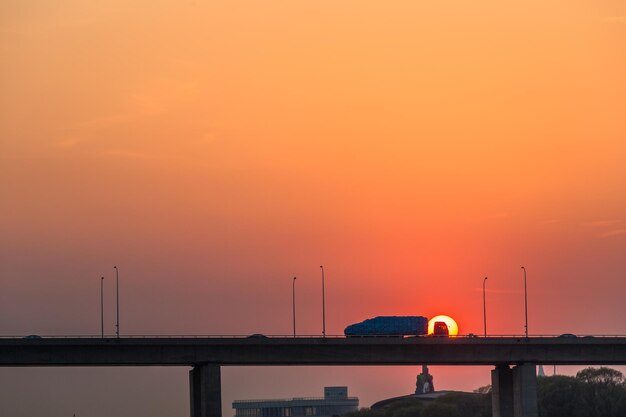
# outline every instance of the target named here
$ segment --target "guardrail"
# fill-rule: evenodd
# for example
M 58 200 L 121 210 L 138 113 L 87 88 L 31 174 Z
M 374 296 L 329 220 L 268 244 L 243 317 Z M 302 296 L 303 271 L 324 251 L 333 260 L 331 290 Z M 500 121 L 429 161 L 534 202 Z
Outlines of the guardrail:
M 227 335 L 120 335 L 119 338 L 130 339 L 163 338 L 169 339 L 178 338 L 214 338 L 218 339 L 229 338 L 254 339 L 274 338 L 289 339 L 319 339 L 324 338 L 322 335 L 298 335 L 294 337 L 293 335 L 266 335 L 258 334 L 246 335 L 231 334 Z M 42 338 L 49 339 L 117 339 L 116 335 L 82 335 L 0 335 L 0 339 L 38 339 Z M 607 338 L 626 337 L 626 335 L 613 334 L 609 335 L 587 334 L 576 335 L 568 334 L 532 334 L 527 338 L 556 338 L 560 337 L 567 338 Z M 499 334 L 493 335 L 489 334 L 485 338 L 526 338 L 525 334 Z M 350 338 L 398 338 L 403 336 L 386 335 L 369 335 L 365 336 L 351 336 Z M 484 339 L 486 336 L 473 334 L 462 334 L 464 335 L 449 336 L 449 338 L 479 338 Z M 344 339 L 349 338 L 343 335 L 326 335 L 325 338 L 329 339 Z M 433 337 L 426 335 L 403 337 L 408 339 L 418 337 Z

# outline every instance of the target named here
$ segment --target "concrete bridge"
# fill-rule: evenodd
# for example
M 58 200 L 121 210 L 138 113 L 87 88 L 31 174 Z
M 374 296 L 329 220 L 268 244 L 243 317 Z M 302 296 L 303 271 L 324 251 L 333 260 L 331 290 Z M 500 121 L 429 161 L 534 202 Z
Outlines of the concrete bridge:
M 0 366 L 191 366 L 190 385 L 191 417 L 221 417 L 221 366 L 298 365 L 492 365 L 492 401 L 494 417 L 537 417 L 537 396 L 536 365 L 626 365 L 626 337 L 563 338 L 551 337 L 471 337 L 439 338 L 427 337 L 405 338 L 316 338 L 260 337 L 222 337 L 78 338 L 0 338 Z

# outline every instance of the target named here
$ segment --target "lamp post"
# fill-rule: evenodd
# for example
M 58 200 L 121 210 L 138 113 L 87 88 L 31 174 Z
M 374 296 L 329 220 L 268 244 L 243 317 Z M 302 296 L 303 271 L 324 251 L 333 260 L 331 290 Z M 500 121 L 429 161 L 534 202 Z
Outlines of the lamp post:
M 324 277 L 324 268 L 322 264 L 320 267 L 321 268 L 322 280 L 322 303 L 323 333 L 323 337 L 324 339 L 326 335 L 325 328 L 325 298 Z
M 101 338 L 104 338 L 104 328 L 103 309 L 103 285 L 104 277 L 101 277 L 101 286 L 100 290 L 101 300 Z
M 524 288 L 525 308 L 525 337 L 528 338 L 528 324 L 527 303 L 527 295 L 526 274 L 526 270 L 524 266 L 520 267 L 523 271 L 524 275 Z
M 293 313 L 293 336 L 295 339 L 296 335 L 296 311 L 295 290 L 295 283 L 297 278 L 293 276 L 292 287 L 292 293 Z
M 485 287 L 486 281 L 488 278 L 489 277 L 484 277 L 483 284 L 483 300 L 484 320 L 484 337 L 488 336 L 487 335 L 486 318 L 486 296 Z
M 116 311 L 117 309 L 116 316 L 116 337 L 118 338 L 120 337 L 119 312 L 119 278 L 118 267 L 114 265 L 114 268 L 116 272 Z

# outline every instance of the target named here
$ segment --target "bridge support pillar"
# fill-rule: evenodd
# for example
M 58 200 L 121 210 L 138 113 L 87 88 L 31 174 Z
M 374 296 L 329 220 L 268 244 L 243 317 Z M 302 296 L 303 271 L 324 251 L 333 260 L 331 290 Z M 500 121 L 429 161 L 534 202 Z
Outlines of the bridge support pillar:
M 493 417 L 538 417 L 536 366 L 533 364 L 523 364 L 511 368 L 507 365 L 498 365 L 492 372 L 492 413 Z
M 222 417 L 221 402 L 221 373 L 219 365 L 204 364 L 194 366 L 189 374 L 190 388 L 190 413 L 191 417 Z
M 492 413 L 493 417 L 513 417 L 513 373 L 508 365 L 497 365 L 495 369 L 491 371 L 492 387 Z
M 536 365 L 532 364 L 522 364 L 513 368 L 513 397 L 514 417 L 538 417 L 537 384 Z

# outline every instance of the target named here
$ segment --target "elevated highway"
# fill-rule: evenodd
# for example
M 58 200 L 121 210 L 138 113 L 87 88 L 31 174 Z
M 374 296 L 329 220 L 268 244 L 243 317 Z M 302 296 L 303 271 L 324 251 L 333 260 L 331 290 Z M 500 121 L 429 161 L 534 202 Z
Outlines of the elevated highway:
M 221 417 L 221 366 L 322 365 L 492 365 L 492 408 L 494 417 L 538 417 L 536 365 L 626 365 L 626 337 L 529 337 L 471 337 L 442 338 L 432 337 L 400 338 L 314 338 L 266 337 L 206 337 L 198 338 L 176 337 L 70 338 L 0 338 L 0 367 L 55 366 L 190 366 L 190 403 L 191 417 Z
M 0 366 L 194 366 L 207 363 L 227 366 L 252 365 L 413 365 L 426 363 L 434 365 L 512 365 L 524 363 L 551 365 L 626 365 L 626 337 L 563 338 L 553 337 L 469 337 L 447 338 L 425 337 L 407 338 L 379 337 L 354 338 L 228 337 L 183 338 L 175 337 L 124 338 L 8 338 L 0 339 Z

